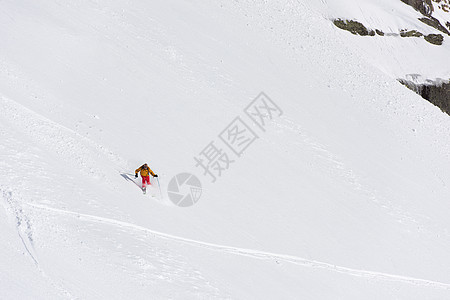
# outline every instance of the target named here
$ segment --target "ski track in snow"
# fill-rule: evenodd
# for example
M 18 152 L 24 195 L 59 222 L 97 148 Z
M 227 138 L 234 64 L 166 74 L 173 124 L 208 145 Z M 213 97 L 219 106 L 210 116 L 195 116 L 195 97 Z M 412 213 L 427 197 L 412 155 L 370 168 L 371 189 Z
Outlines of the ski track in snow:
M 30 220 L 28 218 L 23 212 L 22 208 L 18 204 L 14 202 L 11 192 L 4 190 L 0 185 L 0 191 L 6 203 L 5 210 L 10 212 L 13 216 L 15 220 L 15 224 L 17 231 L 19 237 L 26 251 L 32 259 L 35 265 L 38 266 L 39 264 L 36 258 L 36 255 L 32 253 L 34 252 L 33 237 Z
M 60 284 L 51 279 L 44 271 L 41 267 L 34 248 L 33 231 L 31 221 L 28 217 L 24 212 L 21 205 L 14 198 L 12 192 L 6 189 L 0 185 L 0 197 L 2 197 L 4 201 L 1 203 L 4 208 L 4 210 L 12 216 L 15 222 L 15 226 L 20 240 L 24 247 L 25 251 L 31 258 L 38 272 L 42 277 L 45 280 L 58 292 L 60 296 L 70 299 L 75 299 L 75 297 Z
M 49 207 L 43 205 L 28 203 L 27 206 L 39 210 L 62 215 L 69 215 L 77 218 L 81 220 L 91 221 L 110 225 L 122 228 L 128 228 L 132 230 L 150 233 L 157 237 L 187 244 L 193 246 L 215 251 L 236 255 L 249 257 L 254 259 L 280 261 L 295 264 L 300 266 L 326 270 L 352 276 L 366 278 L 372 280 L 396 282 L 418 286 L 450 290 L 450 283 L 445 283 L 436 281 L 399 275 L 358 269 L 335 265 L 330 263 L 312 260 L 290 255 L 280 254 L 256 250 L 216 244 L 194 240 L 156 231 L 142 226 L 126 222 L 103 217 L 86 214 Z

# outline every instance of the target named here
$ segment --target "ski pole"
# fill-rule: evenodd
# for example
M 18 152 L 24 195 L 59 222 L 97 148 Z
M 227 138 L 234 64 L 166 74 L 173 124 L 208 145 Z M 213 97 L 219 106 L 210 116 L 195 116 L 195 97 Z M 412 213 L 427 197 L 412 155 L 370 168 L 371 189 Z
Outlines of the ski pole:
M 160 194 L 160 198 L 162 199 L 162 194 L 160 185 L 159 181 L 159 177 L 156 177 L 157 179 L 158 186 Z

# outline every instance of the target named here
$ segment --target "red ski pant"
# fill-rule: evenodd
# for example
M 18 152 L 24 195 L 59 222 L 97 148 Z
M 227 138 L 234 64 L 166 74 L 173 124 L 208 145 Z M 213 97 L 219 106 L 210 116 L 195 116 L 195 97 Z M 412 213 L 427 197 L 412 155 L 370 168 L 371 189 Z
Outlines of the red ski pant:
M 142 178 L 142 188 L 144 188 L 148 185 L 146 184 L 151 185 L 150 181 L 150 177 L 148 176 L 141 176 Z

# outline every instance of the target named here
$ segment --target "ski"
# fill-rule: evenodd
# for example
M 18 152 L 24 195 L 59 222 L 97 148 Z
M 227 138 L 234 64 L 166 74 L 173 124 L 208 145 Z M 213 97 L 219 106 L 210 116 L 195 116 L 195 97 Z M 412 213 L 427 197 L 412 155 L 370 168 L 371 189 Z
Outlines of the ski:
M 120 174 L 125 180 L 130 182 L 137 186 L 142 191 L 143 195 L 147 195 L 147 189 L 149 187 L 150 187 L 150 191 L 148 194 L 149 195 L 153 198 L 160 199 L 162 198 L 161 189 L 158 177 L 156 177 L 156 182 L 151 183 L 147 183 L 150 185 L 144 187 L 142 186 L 134 175 L 134 174 L 123 172 L 124 173 L 120 173 Z

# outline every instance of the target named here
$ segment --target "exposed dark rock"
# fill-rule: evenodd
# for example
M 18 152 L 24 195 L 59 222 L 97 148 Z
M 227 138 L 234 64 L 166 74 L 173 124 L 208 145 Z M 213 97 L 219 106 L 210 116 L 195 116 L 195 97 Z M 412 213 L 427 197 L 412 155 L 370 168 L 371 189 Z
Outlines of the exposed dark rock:
M 357 34 L 363 36 L 365 36 L 369 35 L 369 30 L 361 23 L 356 21 L 350 20 L 335 19 L 333 22 L 335 26 L 336 26 L 341 29 L 346 30 L 352 33 L 353 34 Z M 373 36 L 375 33 L 371 30 L 373 32 Z
M 406 80 L 402 79 L 399 79 L 399 82 L 423 97 L 425 99 L 437 106 L 444 112 L 450 115 L 450 82 L 447 83 L 443 82 L 432 84 L 417 84 L 411 81 Z
M 376 33 L 380 36 L 384 36 L 385 35 L 383 31 L 376 29 L 375 28 Z
M 405 30 L 401 30 L 400 32 L 400 36 L 403 37 L 420 37 L 424 35 L 416 30 L 411 30 L 409 31 Z
M 403 2 L 411 6 L 425 16 L 423 18 L 419 18 L 419 20 L 428 25 L 448 35 L 450 35 L 450 31 L 441 24 L 439 20 L 432 16 L 433 10 L 433 6 L 431 0 L 400 0 Z M 450 24 L 448 21 L 446 25 L 450 30 Z
M 419 20 L 428 25 L 448 35 L 450 35 L 450 32 L 435 18 L 431 16 L 427 17 L 419 18 Z
M 446 26 L 450 29 L 450 22 L 446 22 Z
M 385 33 L 380 30 L 376 29 L 374 30 L 366 28 L 362 23 L 353 20 L 335 19 L 333 21 L 334 25 L 341 29 L 351 32 L 353 34 L 363 36 L 374 36 L 377 34 L 381 36 L 385 35 Z M 443 41 L 443 36 L 440 34 L 430 34 L 424 37 L 428 42 L 437 45 L 442 45 Z M 416 30 L 408 30 L 404 29 L 400 31 L 400 37 L 420 37 L 424 36 L 422 33 Z M 387 35 L 399 35 L 390 33 L 392 34 L 386 34 Z
M 431 16 L 431 15 L 433 11 L 433 6 L 431 2 L 431 0 L 400 0 L 403 2 L 411 6 L 415 9 L 422 13 L 423 15 L 427 16 Z
M 442 45 L 444 37 L 440 34 L 429 34 L 424 37 L 426 41 L 427 41 L 432 44 L 438 45 Z

